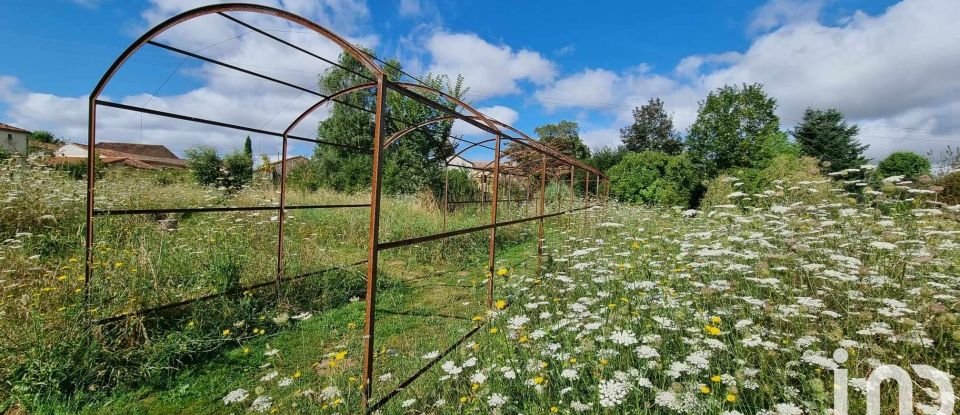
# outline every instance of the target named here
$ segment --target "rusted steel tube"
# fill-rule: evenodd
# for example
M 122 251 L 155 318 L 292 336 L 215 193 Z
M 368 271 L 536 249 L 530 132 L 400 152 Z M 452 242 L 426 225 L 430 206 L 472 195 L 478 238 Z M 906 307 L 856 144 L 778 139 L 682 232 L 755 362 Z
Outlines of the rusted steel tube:
M 363 408 L 367 407 L 373 395 L 373 380 L 375 345 L 375 315 L 378 268 L 379 246 L 381 187 L 381 172 L 383 156 L 382 152 L 383 148 L 382 143 L 385 127 L 384 121 L 386 98 L 386 88 L 384 75 L 380 75 L 377 80 L 376 107 L 373 140 L 373 160 L 371 186 L 370 216 L 368 246 L 366 304 L 364 334 L 364 358 L 362 383 L 363 387 Z
M 542 269 L 543 242 L 544 238 L 544 220 L 542 217 L 544 214 L 545 206 L 546 171 L 546 155 L 543 155 L 541 169 L 540 193 L 539 198 L 539 206 L 538 213 L 541 217 L 538 221 L 538 239 L 537 248 L 538 270 Z
M 487 304 L 488 308 L 493 308 L 493 300 L 494 282 L 496 274 L 495 272 L 496 242 L 497 218 L 499 191 L 499 182 L 501 158 L 501 144 L 500 135 L 498 134 L 494 145 L 495 149 L 493 181 L 493 192 L 491 202 L 491 224 L 489 240 L 488 259 L 488 270 L 489 272 Z

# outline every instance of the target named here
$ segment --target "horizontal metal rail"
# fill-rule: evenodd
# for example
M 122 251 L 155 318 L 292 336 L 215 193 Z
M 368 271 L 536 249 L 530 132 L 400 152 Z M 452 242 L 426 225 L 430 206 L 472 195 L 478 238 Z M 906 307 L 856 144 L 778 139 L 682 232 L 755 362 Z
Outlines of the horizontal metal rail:
M 210 300 L 232 294 L 241 293 L 245 291 L 255 290 L 276 284 L 277 280 L 272 280 L 244 287 L 240 287 L 234 290 L 223 292 L 217 292 L 199 297 L 166 304 L 150 308 L 146 308 L 101 319 L 93 322 L 96 326 L 110 323 L 137 316 L 159 312 L 184 306 L 197 302 Z M 290 278 L 284 279 L 285 282 L 295 281 L 320 275 L 335 270 L 341 270 L 353 266 L 365 264 L 368 260 L 361 260 L 354 263 L 331 267 L 317 271 L 300 274 Z
M 279 137 L 283 137 L 282 133 L 217 121 L 196 117 L 162 111 L 97 99 L 95 102 L 98 105 L 164 117 L 194 122 L 204 124 L 244 131 L 265 135 Z M 362 152 L 370 152 L 373 150 L 328 141 L 324 140 L 320 140 L 297 136 L 287 135 L 289 139 L 309 142 L 354 150 Z
M 593 205 L 584 207 L 532 217 L 519 219 L 457 230 L 419 237 L 412 238 L 388 242 L 378 244 L 378 250 L 386 250 L 411 245 L 443 239 L 498 227 L 508 226 L 527 222 L 542 219 L 558 216 L 577 211 L 591 208 L 597 205 Z
M 264 211 L 279 210 L 280 206 L 262 206 L 234 207 L 227 206 L 223 207 L 180 208 L 133 209 L 94 209 L 94 216 L 123 215 L 154 214 L 179 213 L 225 212 L 248 211 Z M 369 203 L 364 204 L 339 204 L 317 205 L 302 205 L 286 206 L 283 208 L 287 210 L 306 209 L 321 209 L 370 207 Z
M 448 204 L 467 204 L 488 203 L 493 201 L 491 200 L 471 200 L 469 201 L 449 201 Z M 499 199 L 498 202 L 515 202 L 532 201 L 532 199 Z

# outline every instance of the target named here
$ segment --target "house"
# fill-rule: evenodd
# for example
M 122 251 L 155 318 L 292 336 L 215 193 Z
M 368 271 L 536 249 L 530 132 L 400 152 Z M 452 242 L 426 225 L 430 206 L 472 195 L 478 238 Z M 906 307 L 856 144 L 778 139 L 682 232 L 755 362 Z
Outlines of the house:
M 0 123 L 0 151 L 10 153 L 26 154 L 28 149 L 28 138 L 31 133 L 30 131 L 15 127 L 4 123 Z
M 110 142 L 97 143 L 96 151 L 101 161 L 107 164 L 121 164 L 136 168 L 154 170 L 169 168 L 186 168 L 186 161 L 178 157 L 163 145 L 141 144 Z M 52 164 L 56 164 L 85 161 L 87 157 L 87 145 L 71 143 L 60 147 L 54 153 L 54 157 L 47 161 Z

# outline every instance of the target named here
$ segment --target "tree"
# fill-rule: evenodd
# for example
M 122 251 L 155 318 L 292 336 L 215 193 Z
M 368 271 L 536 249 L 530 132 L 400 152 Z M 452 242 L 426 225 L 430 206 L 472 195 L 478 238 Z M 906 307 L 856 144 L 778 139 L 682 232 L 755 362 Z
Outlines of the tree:
M 195 146 L 185 150 L 185 154 L 187 161 L 187 165 L 198 184 L 209 186 L 216 185 L 220 176 L 221 159 L 214 148 L 209 146 Z
M 556 124 L 546 124 L 536 128 L 535 132 L 539 138 L 540 142 L 576 159 L 587 159 L 590 155 L 590 149 L 584 144 L 579 136 L 579 126 L 577 122 L 564 120 Z
M 759 83 L 740 87 L 726 85 L 710 93 L 705 101 L 700 101 L 697 119 L 690 128 L 686 141 L 692 160 L 696 164 L 711 178 L 723 170 L 740 167 L 762 167 L 778 154 L 792 149 L 785 134 L 780 131 L 779 119 L 775 112 L 777 105 L 775 99 L 768 97 Z
M 639 153 L 627 153 L 622 160 L 608 171 L 611 195 L 619 200 L 628 202 L 670 206 L 677 205 L 688 206 L 691 202 L 694 188 L 699 184 L 696 168 L 686 154 L 670 155 L 662 152 L 647 151 Z
M 586 162 L 590 165 L 595 167 L 600 170 L 605 172 L 622 160 L 625 155 L 629 153 L 624 146 L 613 148 L 606 145 L 592 151 L 591 157 Z
M 536 128 L 535 131 L 538 136 L 539 142 L 561 153 L 576 159 L 585 160 L 590 157 L 590 150 L 582 141 L 579 136 L 579 127 L 576 122 L 564 120 L 556 124 L 546 124 Z M 510 158 L 515 165 L 531 173 L 540 170 L 540 162 L 543 154 L 525 145 L 512 141 L 507 143 L 504 149 L 504 155 Z M 548 170 L 557 168 L 563 164 L 548 156 L 547 161 Z
M 878 172 L 882 177 L 903 176 L 907 179 L 914 180 L 925 174 L 929 174 L 931 168 L 931 164 L 928 159 L 917 153 L 906 151 L 900 151 L 891 154 L 878 164 Z
M 442 174 L 446 159 L 454 153 L 450 135 L 453 121 L 444 121 L 416 129 L 391 145 L 384 155 L 383 168 L 383 188 L 388 193 L 410 193 L 426 187 L 443 186 Z M 308 178 L 318 183 L 306 185 L 311 188 L 325 187 L 343 191 L 357 191 L 370 186 L 372 159 L 371 153 L 319 143 L 315 150 Z M 333 103 L 330 116 L 318 125 L 318 137 L 322 140 L 367 149 L 371 148 L 374 126 L 373 114 L 363 109 L 374 108 L 375 90 L 365 89 L 341 97 Z M 445 115 L 440 111 L 419 103 L 392 91 L 387 91 L 388 115 L 386 119 L 385 138 L 410 126 Z M 360 62 L 348 54 L 341 54 L 338 65 L 329 69 L 320 76 L 320 89 L 325 94 L 331 94 L 355 85 L 368 82 L 372 76 Z M 423 80 L 426 84 L 458 98 L 467 92 L 460 77 L 453 85 L 447 76 L 427 75 Z M 385 67 L 389 79 L 396 80 L 400 78 L 400 64 L 392 59 Z M 427 98 L 453 109 L 455 105 L 434 94 L 423 93 Z
M 802 154 L 814 157 L 822 161 L 825 171 L 840 171 L 850 168 L 854 168 L 866 163 L 863 153 L 870 146 L 862 145 L 856 138 L 860 128 L 856 125 L 848 125 L 844 119 L 844 115 L 837 109 L 822 110 L 809 108 L 804 112 L 803 120 L 794 129 L 791 133 L 795 138 Z
M 46 143 L 51 144 L 63 144 L 65 141 L 61 138 L 48 131 L 42 130 L 36 130 L 31 133 L 28 139 L 30 141 Z
M 244 143 L 243 152 L 251 161 L 251 166 L 253 163 L 253 155 L 252 142 L 250 136 L 248 135 L 245 139 Z
M 633 110 L 634 123 L 620 130 L 621 139 L 626 149 L 630 151 L 638 152 L 650 150 L 664 152 L 668 154 L 679 154 L 682 150 L 683 145 L 673 127 L 673 123 L 671 118 L 664 109 L 663 102 L 658 98 L 651 98 L 647 104 Z

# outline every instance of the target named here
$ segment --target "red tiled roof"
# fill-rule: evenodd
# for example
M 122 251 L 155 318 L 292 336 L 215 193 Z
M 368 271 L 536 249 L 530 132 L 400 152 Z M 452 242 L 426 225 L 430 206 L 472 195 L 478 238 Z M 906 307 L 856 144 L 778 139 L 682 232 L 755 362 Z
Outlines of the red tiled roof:
M 106 149 L 129 154 L 159 158 L 178 159 L 178 157 L 163 145 L 123 143 L 115 142 L 102 142 L 95 145 L 99 149 Z
M 184 168 L 188 165 L 186 161 L 178 158 L 164 146 L 160 145 L 146 145 L 119 143 L 102 143 L 96 146 L 97 148 L 96 152 L 102 160 L 113 159 L 124 159 L 135 160 L 140 163 L 136 165 L 128 162 L 123 163 L 136 167 L 140 167 L 139 164 L 149 165 L 154 167 L 159 166 Z M 118 150 L 117 148 L 137 148 L 139 147 L 159 147 L 163 150 L 155 150 L 150 151 L 155 154 L 169 153 L 172 157 L 153 156 L 136 153 L 130 153 Z M 83 144 L 71 143 L 86 150 L 87 146 Z M 104 148 L 102 144 L 107 144 L 107 147 L 116 147 L 114 148 Z M 118 144 L 121 146 L 112 146 Z
M 18 132 L 30 134 L 31 132 L 29 131 L 3 123 L 0 123 L 0 130 L 7 131 Z

